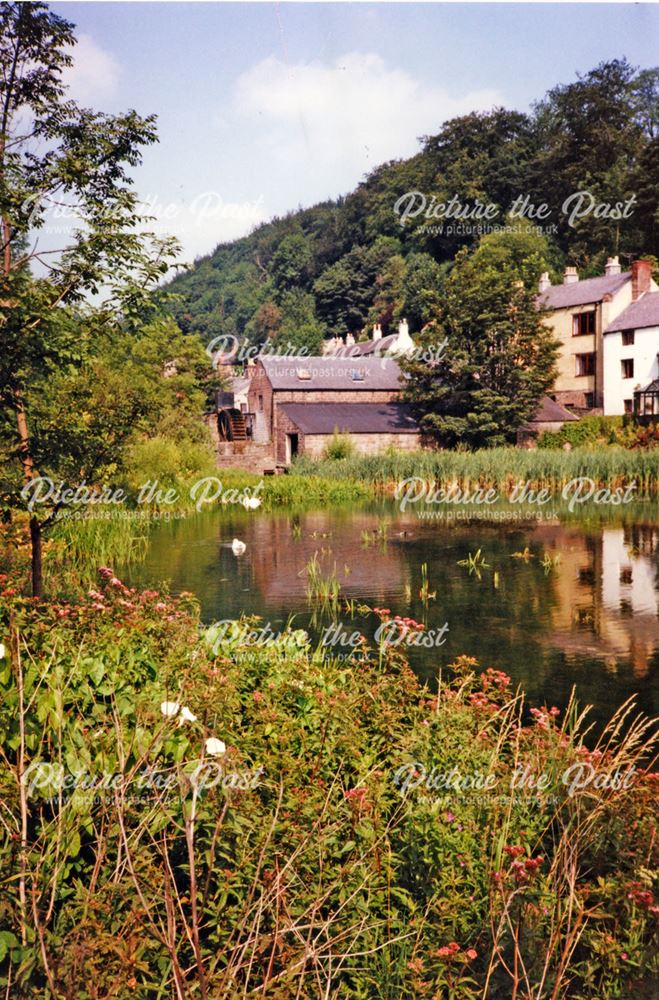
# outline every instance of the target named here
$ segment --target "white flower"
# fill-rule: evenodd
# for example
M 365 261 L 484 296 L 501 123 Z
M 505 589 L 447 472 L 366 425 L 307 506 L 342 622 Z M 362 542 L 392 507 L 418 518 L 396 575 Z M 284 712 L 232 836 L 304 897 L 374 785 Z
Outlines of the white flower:
M 178 715 L 181 705 L 177 702 L 164 701 L 160 707 L 162 715 L 168 718 L 172 718 Z
M 223 755 L 226 751 L 226 746 L 223 741 L 213 737 L 206 739 L 205 744 L 206 752 L 212 756 Z
M 197 717 L 185 706 L 183 706 L 180 711 L 179 722 L 179 726 L 186 722 L 193 722 L 197 721 Z
M 4 658 L 6 654 L 6 649 L 4 644 L 0 642 L 0 659 Z

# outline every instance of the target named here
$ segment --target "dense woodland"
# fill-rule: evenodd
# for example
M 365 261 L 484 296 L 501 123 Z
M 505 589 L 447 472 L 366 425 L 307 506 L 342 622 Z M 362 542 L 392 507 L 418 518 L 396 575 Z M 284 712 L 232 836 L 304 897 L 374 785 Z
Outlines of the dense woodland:
M 423 137 L 417 156 L 382 164 L 348 196 L 294 212 L 261 226 L 245 238 L 222 245 L 175 279 L 170 289 L 181 296 L 173 308 L 183 332 L 198 332 L 206 342 L 225 333 L 248 338 L 251 344 L 267 340 L 318 349 L 324 336 L 355 334 L 379 320 L 386 331 L 404 314 L 415 332 L 435 318 L 456 253 L 478 243 L 480 219 L 464 220 L 466 231 L 445 232 L 454 219 L 426 218 L 422 211 L 403 221 L 393 208 L 404 194 L 417 191 L 441 204 L 455 198 L 462 206 L 497 205 L 497 213 L 488 225 L 505 224 L 510 209 L 520 196 L 528 196 L 527 206 L 548 206 L 543 218 L 529 219 L 543 228 L 541 263 L 556 281 L 565 263 L 576 264 L 582 276 L 600 273 L 607 255 L 618 253 L 624 266 L 636 255 L 659 255 L 659 69 L 638 70 L 624 59 L 603 63 L 574 82 L 551 89 L 527 114 L 500 108 L 488 113 L 474 113 L 447 121 L 436 135 Z M 578 202 L 565 200 L 585 190 L 592 198 Z M 570 220 L 574 208 L 584 212 L 588 204 L 600 207 Z

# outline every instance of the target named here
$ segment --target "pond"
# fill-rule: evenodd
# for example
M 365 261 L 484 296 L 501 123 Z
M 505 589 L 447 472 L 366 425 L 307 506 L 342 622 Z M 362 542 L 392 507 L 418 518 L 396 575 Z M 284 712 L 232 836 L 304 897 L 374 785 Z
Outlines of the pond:
M 409 659 L 417 673 L 431 680 L 460 653 L 476 657 L 481 666 L 504 670 L 525 690 L 530 704 L 565 707 L 574 684 L 581 703 L 592 703 L 596 718 L 604 721 L 632 693 L 643 711 L 655 715 L 659 656 L 659 518 L 656 505 L 639 503 L 604 517 L 535 520 L 518 511 L 519 521 L 465 519 L 428 522 L 385 502 L 352 508 L 265 512 L 228 508 L 163 524 L 153 530 L 144 562 L 123 568 L 123 577 L 135 585 L 150 586 L 167 583 L 172 591 L 190 590 L 198 596 L 205 622 L 236 618 L 244 613 L 258 615 L 277 633 L 291 620 L 320 641 L 332 619 L 342 621 L 344 641 L 357 629 L 372 639 L 380 620 L 374 615 L 353 617 L 309 604 L 307 566 L 315 558 L 323 576 L 339 580 L 341 596 L 423 622 L 438 644 L 430 648 L 409 648 Z M 234 536 L 246 544 L 245 552 L 236 556 L 230 546 Z M 423 597 L 424 572 L 429 596 Z M 481 550 L 476 565 L 468 560 Z

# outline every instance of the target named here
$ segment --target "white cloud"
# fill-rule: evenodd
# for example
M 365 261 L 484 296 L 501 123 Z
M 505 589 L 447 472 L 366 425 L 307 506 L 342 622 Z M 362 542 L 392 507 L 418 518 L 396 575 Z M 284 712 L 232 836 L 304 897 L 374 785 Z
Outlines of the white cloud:
M 182 259 L 190 263 L 194 258 L 208 253 L 218 244 L 236 239 L 244 235 L 268 218 L 262 197 L 246 201 L 231 200 L 215 190 L 201 190 L 185 203 L 174 200 L 166 202 L 153 195 L 141 195 L 140 208 L 143 214 L 151 217 L 152 221 L 147 224 L 150 230 L 162 236 L 171 234 L 176 236 L 182 246 Z
M 70 87 L 70 96 L 82 104 L 92 104 L 97 101 L 113 97 L 117 89 L 119 80 L 119 65 L 113 56 L 98 45 L 91 36 L 83 33 L 78 36 L 78 42 L 72 50 L 73 65 L 63 73 L 64 82 Z
M 486 110 L 503 101 L 496 90 L 476 90 L 455 98 L 441 87 L 427 86 L 404 70 L 388 67 L 378 54 L 352 52 L 329 63 L 316 62 L 288 65 L 276 57 L 266 58 L 241 75 L 236 82 L 232 107 L 233 129 L 239 128 L 249 145 L 256 144 L 261 162 L 265 159 L 274 171 L 273 180 L 280 182 L 294 170 L 301 194 L 288 206 L 348 191 L 358 182 L 363 174 L 386 160 L 416 153 L 419 135 L 437 132 L 446 119 L 475 110 Z

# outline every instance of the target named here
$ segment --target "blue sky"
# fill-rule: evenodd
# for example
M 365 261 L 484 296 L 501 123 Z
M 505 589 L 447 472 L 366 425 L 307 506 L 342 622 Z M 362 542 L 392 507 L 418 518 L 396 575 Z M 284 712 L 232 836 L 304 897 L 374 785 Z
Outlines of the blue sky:
M 498 105 L 525 110 L 557 82 L 569 82 L 604 59 L 626 55 L 636 66 L 651 67 L 659 62 L 659 6 L 640 4 L 364 4 L 102 3 L 51 3 L 52 9 L 75 23 L 80 42 L 70 83 L 73 96 L 101 110 L 118 111 L 132 107 L 159 117 L 160 144 L 146 151 L 143 165 L 135 175 L 139 192 L 158 219 L 158 227 L 180 237 L 186 260 L 211 251 L 218 242 L 244 234 L 263 219 L 349 191 L 377 163 L 416 152 L 418 136 L 438 131 L 443 121 L 457 114 Z

